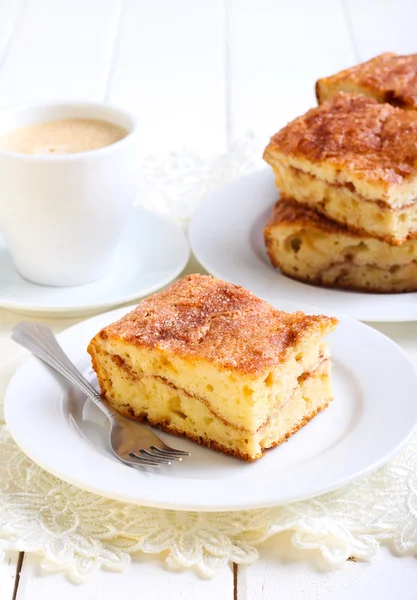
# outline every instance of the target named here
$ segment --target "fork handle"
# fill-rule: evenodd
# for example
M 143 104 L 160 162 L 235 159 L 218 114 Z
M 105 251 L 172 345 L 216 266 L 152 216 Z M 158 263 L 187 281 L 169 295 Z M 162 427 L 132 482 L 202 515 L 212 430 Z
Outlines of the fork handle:
M 58 372 L 71 383 L 79 389 L 103 411 L 110 419 L 113 418 L 113 411 L 104 404 L 100 396 L 93 387 L 83 376 L 64 352 L 58 342 L 52 330 L 47 326 L 40 323 L 23 321 L 14 327 L 11 336 L 14 341 L 31 352 Z

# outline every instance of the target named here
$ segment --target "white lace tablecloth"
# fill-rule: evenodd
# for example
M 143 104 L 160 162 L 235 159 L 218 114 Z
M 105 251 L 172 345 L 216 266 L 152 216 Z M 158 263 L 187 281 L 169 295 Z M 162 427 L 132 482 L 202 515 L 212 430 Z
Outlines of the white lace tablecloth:
M 374 474 L 337 491 L 311 500 L 269 509 L 228 513 L 189 513 L 143 508 L 106 499 L 80 490 L 53 477 L 28 459 L 15 445 L 2 421 L 0 427 L 0 552 L 14 549 L 43 555 L 42 565 L 45 570 L 67 572 L 74 581 L 84 582 L 100 567 L 122 572 L 128 565 L 133 554 L 141 552 L 157 554 L 172 568 L 194 568 L 204 576 L 211 576 L 231 561 L 240 564 L 251 563 L 258 558 L 257 545 L 281 531 L 291 532 L 293 545 L 302 550 L 318 549 L 329 567 L 341 567 L 349 557 L 367 560 L 375 555 L 380 544 L 388 544 L 398 554 L 417 553 L 417 439 L 409 444 L 404 452 Z M 141 201 L 147 206 L 185 222 L 201 199 L 214 187 L 256 167 L 258 163 L 249 157 L 259 155 L 257 143 L 249 138 L 227 156 L 208 161 L 186 153 L 145 161 L 142 171 Z M 8 379 L 27 354 L 12 343 L 8 336 L 12 327 L 22 316 L 0 310 L 0 398 L 3 396 Z M 395 338 L 399 330 L 417 365 L 417 324 L 381 326 L 381 330 Z M 74 323 L 78 319 L 43 319 L 58 332 Z

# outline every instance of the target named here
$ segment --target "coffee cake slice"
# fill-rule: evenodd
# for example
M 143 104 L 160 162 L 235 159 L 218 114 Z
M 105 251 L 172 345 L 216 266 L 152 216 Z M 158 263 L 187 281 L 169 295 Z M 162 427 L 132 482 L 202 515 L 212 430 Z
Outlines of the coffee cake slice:
M 332 398 L 329 349 L 322 339 L 335 328 L 338 320 L 324 316 L 308 316 L 300 312 L 290 314 L 278 310 L 241 287 L 208 276 L 192 275 L 180 280 L 163 291 L 151 296 L 119 321 L 104 328 L 91 341 L 88 348 L 103 396 L 114 409 L 126 416 L 141 420 L 170 433 L 181 435 L 211 448 L 247 460 L 254 460 L 262 457 L 266 449 L 279 445 L 327 406 Z
M 328 218 L 350 227 L 360 233 L 372 235 L 393 244 L 399 244 L 417 235 L 417 112 L 403 110 L 387 104 L 380 104 L 374 99 L 359 95 L 340 93 L 333 98 L 291 122 L 272 138 L 264 153 L 264 157 L 273 169 L 278 187 L 285 195 L 314 208 Z
M 386 52 L 368 61 L 344 70 L 331 76 L 319 79 L 316 84 L 316 94 L 318 102 L 322 103 L 341 91 L 349 93 L 359 93 L 373 98 L 382 103 L 386 102 L 401 108 L 415 110 L 417 109 L 417 54 L 407 55 L 398 55 L 394 53 Z
M 320 215 L 307 206 L 298 203 L 291 199 L 282 198 L 276 204 L 264 231 L 265 241 L 269 257 L 273 266 L 279 268 L 283 274 L 293 278 L 313 285 L 376 293 L 395 293 L 417 291 L 417 240 L 410 240 L 401 245 L 391 245 L 378 239 L 354 233 Z

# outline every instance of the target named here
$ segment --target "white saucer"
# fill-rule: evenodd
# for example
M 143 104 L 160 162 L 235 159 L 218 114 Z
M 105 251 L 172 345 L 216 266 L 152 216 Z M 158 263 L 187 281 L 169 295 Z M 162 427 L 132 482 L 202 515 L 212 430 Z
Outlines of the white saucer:
M 417 422 L 416 373 L 410 360 L 396 344 L 371 327 L 348 318 L 343 320 L 329 337 L 333 366 L 332 378 L 335 398 L 328 408 L 290 438 L 288 442 L 267 452 L 264 458 L 251 464 L 204 448 L 184 439 L 157 432 L 171 446 L 190 451 L 191 455 L 182 462 L 154 471 L 133 469 L 118 462 L 109 449 L 106 418 L 97 407 L 78 394 L 48 367 L 35 358 L 31 358 L 14 374 L 6 394 L 5 417 L 12 435 L 23 451 L 43 468 L 71 484 L 100 495 L 142 505 L 181 510 L 216 511 L 259 508 L 308 498 L 336 488 L 379 467 L 401 448 L 413 434 Z M 91 338 L 104 326 L 122 316 L 129 309 L 123 308 L 80 323 L 58 336 L 63 348 L 81 371 L 90 369 L 90 360 L 85 349 Z M 281 301 L 278 307 L 289 311 L 305 307 Z
M 185 235 L 180 227 L 153 213 L 137 208 L 123 235 L 116 251 L 110 275 L 96 282 L 84 285 L 71 287 L 53 287 L 37 285 L 20 277 L 16 270 L 3 240 L 0 237 L 0 306 L 14 311 L 40 315 L 55 315 L 67 317 L 91 313 L 103 309 L 129 302 L 149 294 L 168 284 L 179 275 L 187 263 L 189 256 L 189 246 Z
M 272 302 L 282 299 L 306 303 L 319 307 L 326 313 L 340 311 L 352 317 L 365 321 L 417 321 L 417 293 L 395 294 L 369 294 L 321 288 L 295 281 L 273 269 L 266 255 L 263 237 L 263 228 L 278 197 L 272 171 L 265 170 L 239 179 L 216 191 L 200 205 L 193 217 L 189 229 L 189 238 L 192 250 L 199 261 L 211 274 L 248 288 L 256 294 Z

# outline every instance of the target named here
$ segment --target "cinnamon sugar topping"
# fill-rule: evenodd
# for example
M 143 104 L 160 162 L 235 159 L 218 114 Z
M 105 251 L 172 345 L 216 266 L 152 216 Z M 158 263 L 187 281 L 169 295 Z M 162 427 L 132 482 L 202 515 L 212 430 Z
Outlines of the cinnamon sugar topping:
M 291 122 L 273 137 L 265 152 L 266 160 L 276 152 L 302 157 L 317 163 L 326 162 L 337 168 L 355 172 L 356 176 L 366 179 L 391 184 L 399 184 L 417 174 L 417 112 L 403 110 L 387 104 L 380 104 L 373 98 L 340 92 L 339 94 Z
M 249 374 L 255 374 L 277 365 L 286 359 L 294 346 L 301 338 L 319 332 L 324 335 L 333 329 L 338 320 L 324 316 L 307 316 L 301 312 L 288 313 L 277 310 L 242 287 L 206 276 L 196 274 L 185 277 L 164 290 L 146 299 L 134 310 L 117 322 L 105 328 L 99 335 L 110 338 L 121 339 L 134 345 L 161 349 L 186 358 L 212 362 L 222 368 L 233 369 Z
M 336 85 L 346 81 L 352 86 L 357 86 L 373 94 L 382 101 L 404 108 L 417 108 L 417 54 L 407 55 L 398 55 L 386 52 L 368 61 L 345 70 L 330 77 L 322 79 L 326 82 L 332 82 Z

